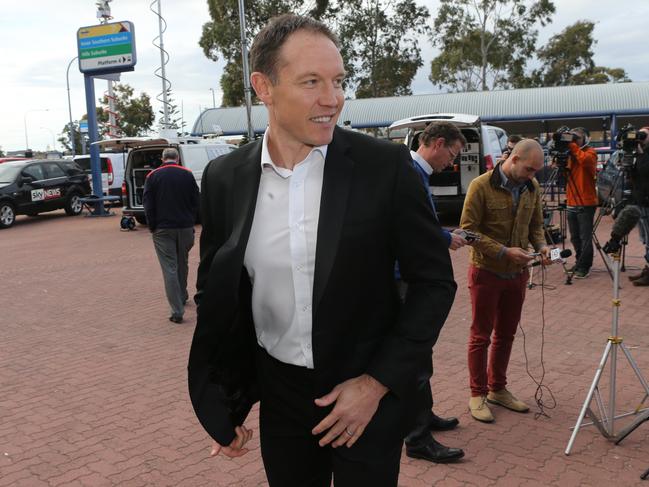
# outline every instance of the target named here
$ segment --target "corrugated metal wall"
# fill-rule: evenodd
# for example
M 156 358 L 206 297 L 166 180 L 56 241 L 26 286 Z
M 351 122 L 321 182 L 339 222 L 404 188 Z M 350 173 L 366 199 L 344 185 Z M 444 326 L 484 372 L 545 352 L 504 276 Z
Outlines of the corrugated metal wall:
M 649 114 L 649 82 L 628 83 L 540 88 L 483 92 L 420 95 L 352 100 L 347 100 L 339 120 L 339 124 L 349 120 L 354 128 L 386 127 L 396 120 L 429 113 L 443 112 L 475 114 L 486 120 L 537 120 L 543 118 L 559 118 L 574 119 L 581 115 L 593 119 L 614 114 Z M 207 109 L 194 124 L 193 133 L 197 135 L 216 132 L 219 127 L 225 135 L 246 134 L 246 116 L 244 107 Z M 252 112 L 253 125 L 256 132 L 263 132 L 267 124 L 267 112 L 264 106 L 254 106 Z

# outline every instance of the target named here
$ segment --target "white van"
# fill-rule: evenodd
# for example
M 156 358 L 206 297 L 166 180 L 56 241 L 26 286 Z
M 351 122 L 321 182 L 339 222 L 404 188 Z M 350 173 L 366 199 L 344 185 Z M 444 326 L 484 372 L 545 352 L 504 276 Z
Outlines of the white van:
M 109 149 L 122 152 L 128 151 L 125 167 L 122 189 L 123 215 L 127 217 L 131 216 L 141 224 L 146 224 L 146 219 L 142 202 L 145 180 L 148 173 L 160 166 L 162 162 L 162 152 L 165 148 L 172 147 L 177 149 L 179 153 L 179 164 L 186 167 L 192 171 L 199 187 L 204 169 L 208 162 L 222 155 L 234 150 L 238 147 L 230 144 L 216 143 L 204 139 L 188 137 L 184 138 L 169 138 L 165 137 L 153 138 L 130 137 L 106 140 L 96 142 L 102 150 Z
M 395 138 L 394 132 L 400 130 L 405 131 L 404 142 L 410 150 L 416 151 L 419 146 L 419 135 L 430 122 L 450 122 L 460 129 L 467 140 L 467 144 L 452 165 L 440 173 L 434 173 L 430 178 L 430 186 L 431 192 L 435 198 L 435 204 L 438 210 L 443 211 L 459 212 L 462 208 L 465 196 L 471 181 L 481 174 L 493 168 L 496 162 L 501 155 L 507 144 L 507 133 L 501 128 L 483 124 L 478 115 L 440 113 L 412 117 L 394 122 L 388 129 L 388 137 Z
M 100 157 L 102 184 L 102 193 L 105 195 L 118 196 L 122 196 L 122 187 L 124 176 L 126 157 L 126 152 L 101 152 Z M 75 155 L 73 159 L 84 171 L 89 177 L 92 186 L 92 176 L 90 155 Z

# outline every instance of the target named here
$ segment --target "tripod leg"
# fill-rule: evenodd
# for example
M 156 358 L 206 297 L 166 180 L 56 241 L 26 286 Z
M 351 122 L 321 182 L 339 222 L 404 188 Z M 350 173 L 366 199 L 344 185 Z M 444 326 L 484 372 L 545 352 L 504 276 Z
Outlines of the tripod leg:
M 601 360 L 598 367 L 589 391 L 582 407 L 569 442 L 565 451 L 565 455 L 569 455 L 584 418 L 589 407 L 598 384 L 607 361 L 613 343 L 609 340 L 607 344 Z
M 641 476 L 640 478 L 643 480 L 646 480 L 649 476 L 649 469 L 647 469 Z
M 530 275 L 528 281 L 527 288 L 531 290 L 535 285 L 535 284 L 533 281 L 534 272 L 534 268 L 533 266 L 530 270 Z
M 639 426 L 646 421 L 649 420 L 649 411 L 645 411 L 642 415 L 638 416 L 638 418 L 628 426 L 621 431 L 620 432 L 615 442 L 616 446 L 622 441 L 630 434 Z
M 637 364 L 633 358 L 630 352 L 623 343 L 620 346 L 634 372 L 645 391 L 645 397 L 642 402 L 649 396 L 649 384 L 644 377 L 641 372 Z

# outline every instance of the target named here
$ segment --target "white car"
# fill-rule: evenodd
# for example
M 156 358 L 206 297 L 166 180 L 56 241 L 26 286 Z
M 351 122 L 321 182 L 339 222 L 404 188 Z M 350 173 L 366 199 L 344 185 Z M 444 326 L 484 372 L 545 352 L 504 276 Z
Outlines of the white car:
M 104 195 L 117 196 L 122 196 L 122 186 L 124 175 L 126 153 L 122 152 L 102 152 L 100 156 L 102 183 L 102 192 Z M 92 177 L 90 155 L 76 155 L 73 159 L 88 175 L 92 186 Z
M 507 144 L 507 134 L 502 128 L 483 124 L 478 115 L 440 113 L 417 116 L 397 121 L 390 125 L 388 131 L 392 139 L 396 130 L 405 130 L 404 144 L 411 150 L 417 151 L 419 135 L 429 123 L 442 121 L 451 123 L 459 128 L 467 140 L 467 144 L 452 165 L 441 173 L 434 173 L 430 179 L 430 186 L 431 192 L 435 198 L 435 203 L 438 210 L 459 213 L 462 208 L 465 196 L 471 181 L 481 174 L 493 168 L 496 162 L 501 155 Z

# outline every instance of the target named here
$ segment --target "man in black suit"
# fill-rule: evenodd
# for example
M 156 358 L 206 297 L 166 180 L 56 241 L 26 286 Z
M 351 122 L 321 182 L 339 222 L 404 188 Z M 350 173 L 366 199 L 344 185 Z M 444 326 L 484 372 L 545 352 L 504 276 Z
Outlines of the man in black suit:
M 336 486 L 397 486 L 402 439 L 412 425 L 419 404 L 421 371 L 431 367 L 430 352 L 451 307 L 456 287 L 446 243 L 405 147 L 335 127 L 344 102 L 343 84 L 345 73 L 336 37 L 321 23 L 305 17 L 284 15 L 274 19 L 257 35 L 250 52 L 253 88 L 268 110 L 269 125 L 264 137 L 210 163 L 203 174 L 201 256 L 197 284 L 198 320 L 189 360 L 189 388 L 193 406 L 202 424 L 215 441 L 212 454 L 242 455 L 252 432 L 242 425 L 252 404 L 260 399 L 261 451 L 270 486 L 330 486 L 332 474 Z M 397 259 L 409 288 L 403 306 L 399 302 L 393 271 Z

